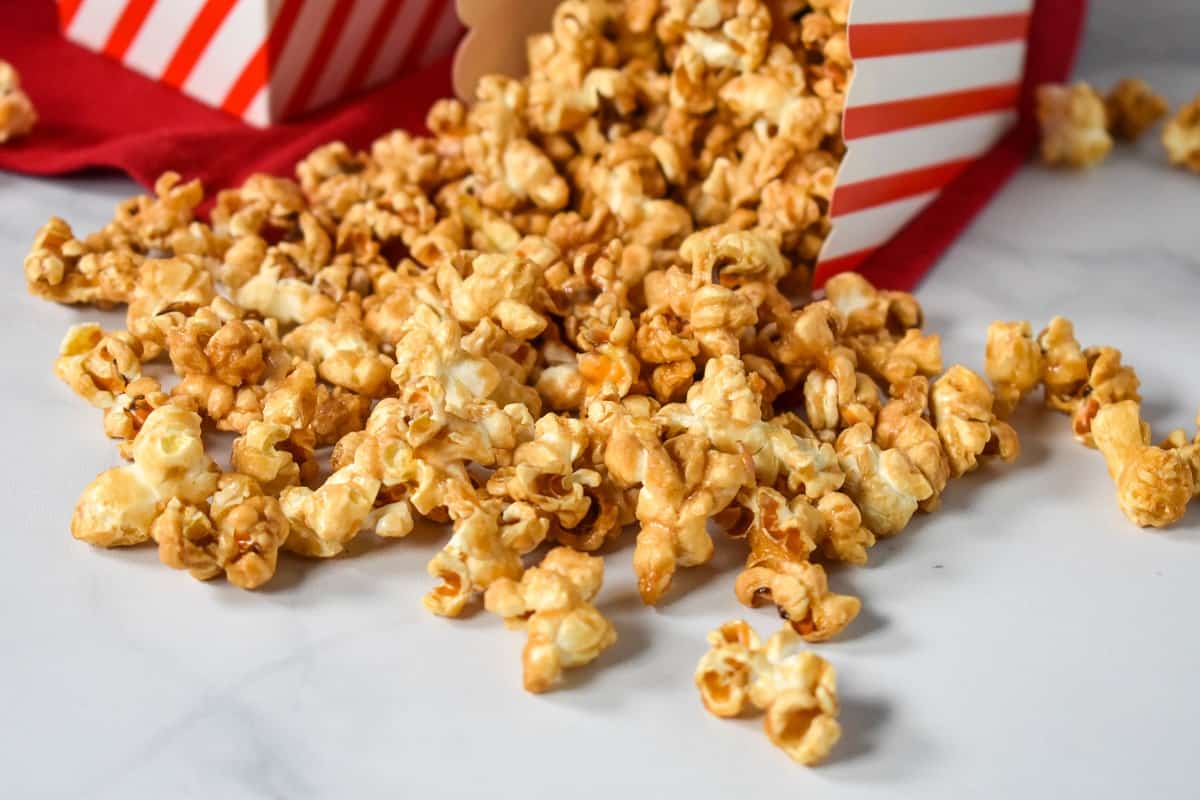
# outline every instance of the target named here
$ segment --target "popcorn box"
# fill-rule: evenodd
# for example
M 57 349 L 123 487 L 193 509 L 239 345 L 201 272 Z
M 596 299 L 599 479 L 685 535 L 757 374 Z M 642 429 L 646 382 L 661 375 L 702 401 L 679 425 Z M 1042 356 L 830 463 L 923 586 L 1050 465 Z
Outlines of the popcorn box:
M 841 165 L 831 203 L 832 232 L 826 240 L 817 265 L 817 282 L 835 273 L 897 260 L 915 277 L 915 260 L 927 266 L 1024 158 L 1035 134 L 1023 87 L 1045 80 L 1061 80 L 1068 70 L 1078 39 L 1085 0 L 852 0 L 848 25 L 849 48 L 855 65 L 843 118 L 843 133 L 848 149 Z M 459 0 L 459 13 L 469 29 L 455 56 L 454 75 L 456 91 L 467 100 L 480 76 L 493 72 L 518 74 L 524 70 L 526 35 L 548 29 L 556 0 Z M 982 173 L 963 199 L 933 213 L 935 201 L 973 165 Z M 1022 135 L 996 163 L 980 164 L 1015 132 Z M 899 243 L 897 235 L 907 229 L 919 238 Z
M 61 31 L 69 40 L 121 62 L 128 67 L 259 127 L 299 115 L 431 63 L 452 51 L 462 32 L 452 0 L 57 0 Z

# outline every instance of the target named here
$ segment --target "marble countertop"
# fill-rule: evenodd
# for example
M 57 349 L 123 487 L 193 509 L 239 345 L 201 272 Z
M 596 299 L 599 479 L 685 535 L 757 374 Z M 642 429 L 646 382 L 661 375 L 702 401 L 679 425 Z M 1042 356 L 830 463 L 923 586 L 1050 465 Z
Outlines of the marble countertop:
M 1195 796 L 1193 728 L 1200 717 L 1200 630 L 1190 619 L 1200 602 L 1200 503 L 1170 533 L 1139 532 L 1120 516 L 1102 458 L 1074 443 L 1065 418 L 1026 408 L 1016 420 L 1024 451 L 1016 465 L 988 468 L 951 485 L 943 509 L 873 551 L 870 567 L 834 572 L 834 587 L 862 594 L 865 611 L 842 640 L 818 647 L 838 667 L 845 735 L 831 763 L 815 771 L 797 767 L 768 743 L 756 721 L 721 721 L 702 711 L 690 678 L 709 628 L 742 615 L 766 633 L 778 625 L 773 613 L 740 608 L 730 589 L 740 550 L 721 546 L 712 565 L 683 572 L 667 604 L 653 611 L 640 607 L 632 578 L 630 544 L 613 552 L 599 605 L 621 632 L 616 646 L 554 693 L 533 697 L 520 690 L 521 636 L 484 614 L 456 622 L 432 617 L 418 603 L 429 584 L 423 566 L 437 545 L 418 536 L 325 564 L 287 558 L 266 590 L 248 594 L 220 581 L 205 585 L 160 565 L 153 548 L 100 552 L 70 538 L 67 525 L 77 493 L 96 473 L 116 462 L 98 415 L 57 381 L 50 368 L 61 333 L 70 323 L 107 316 L 43 303 L 26 296 L 19 265 L 35 229 L 52 213 L 85 231 L 101 224 L 133 186 L 114 177 L 34 180 L 0 174 L 0 351 L 4 358 L 3 405 L 11 450 L 0 468 L 9 571 L 0 589 L 0 753 L 0 797 L 400 797 L 501 796 L 607 798 L 616 790 L 697 798 L 796 796 L 831 798 L 1082 796 L 1095 798 Z M 1080 176 L 1026 167 L 956 244 L 918 291 L 948 359 L 980 368 L 986 324 L 993 319 L 1031 319 L 1037 328 L 1056 312 L 1075 319 L 1082 342 L 1118 345 L 1141 375 L 1147 415 L 1158 433 L 1191 424 L 1200 400 L 1197 226 L 1200 177 L 1169 170 L 1155 140 Z M 1111 67 L 1091 54 L 1085 72 L 1101 84 L 1128 73 L 1144 75 L 1179 102 L 1200 86 L 1200 67 L 1177 64 Z

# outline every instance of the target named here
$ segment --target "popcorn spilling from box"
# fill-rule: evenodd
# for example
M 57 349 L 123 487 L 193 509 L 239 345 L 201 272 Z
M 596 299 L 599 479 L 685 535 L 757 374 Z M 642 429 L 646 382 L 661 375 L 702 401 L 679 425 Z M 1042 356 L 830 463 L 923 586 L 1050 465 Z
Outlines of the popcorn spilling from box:
M 59 218 L 40 230 L 24 266 L 30 292 L 57 302 L 128 306 L 127 331 L 72 328 L 54 368 L 66 383 L 96 408 L 129 464 L 106 471 L 83 491 L 71 526 L 75 537 L 102 547 L 155 542 L 164 564 L 252 589 L 272 578 L 280 549 L 316 559 L 347 555 L 356 536 L 408 537 L 420 519 L 449 527 L 445 545 L 430 559 L 426 608 L 448 618 L 482 605 L 525 633 L 523 685 L 544 692 L 612 646 L 619 633 L 601 611 L 605 545 L 628 532 L 636 537 L 633 564 L 642 601 L 652 605 L 677 588 L 677 572 L 710 561 L 717 546 L 743 540 L 748 557 L 732 588 L 745 607 L 774 606 L 786 625 L 763 646 L 743 622 L 717 630 L 694 678 L 707 708 L 722 717 L 759 707 L 770 739 L 801 764 L 822 761 L 840 736 L 833 668 L 799 644 L 830 640 L 855 621 L 862 601 L 831 586 L 827 563 L 865 564 L 875 543 L 935 509 L 955 478 L 1020 452 L 1008 414 L 1039 385 L 1050 407 L 1070 414 L 1075 435 L 1104 454 L 1126 515 L 1142 526 L 1174 521 L 1200 485 L 1197 445 L 1179 431 L 1155 449 L 1137 416 L 1138 379 L 1114 349 L 1080 347 L 1068 322 L 1057 318 L 1036 338 L 1029 323 L 996 323 L 989 331 L 985 378 L 960 364 L 944 369 L 939 341 L 913 295 L 878 289 L 853 272 L 834 276 L 814 294 L 814 271 L 848 266 L 879 243 L 1012 122 L 1014 92 L 961 87 L 960 111 L 931 119 L 922 100 L 872 85 L 865 63 L 878 58 L 915 77 L 941 71 L 940 53 L 895 52 L 895 24 L 880 4 L 855 4 L 864 21 L 856 35 L 845 0 L 564 0 L 529 46 L 526 78 L 482 77 L 472 107 L 448 98 L 429 110 L 430 138 L 393 131 L 361 153 L 331 142 L 296 165 L 296 181 L 262 175 L 218 193 L 209 223 L 196 218 L 204 188 L 165 174 L 152 195 L 122 202 L 111 224 L 81 239 Z M 994 22 L 987 67 L 1017 80 L 1025 14 Z M 205 427 L 235 435 L 231 465 L 216 464 L 200 438 Z M 169 388 L 142 372 L 150 362 L 169 361 L 180 380 Z M 897 153 L 909 171 L 878 173 L 871 154 Z M 979 37 L 972 27 L 940 27 L 941 36 Z

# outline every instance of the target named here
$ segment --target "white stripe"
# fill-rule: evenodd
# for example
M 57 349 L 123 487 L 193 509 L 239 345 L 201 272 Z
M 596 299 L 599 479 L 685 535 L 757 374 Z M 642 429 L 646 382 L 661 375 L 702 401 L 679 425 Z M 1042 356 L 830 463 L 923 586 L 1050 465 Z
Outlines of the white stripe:
M 331 0 L 321 2 L 304 2 L 298 15 L 277 65 L 271 70 L 269 99 L 270 115 L 274 120 L 282 117 L 293 91 L 299 82 L 320 37 L 326 20 L 333 11 L 336 4 Z
M 154 78 L 160 78 L 176 52 L 187 31 L 203 6 L 205 0 L 171 0 L 155 3 L 144 21 L 140 31 L 132 43 L 124 59 L 126 64 Z
M 819 260 L 828 260 L 883 244 L 938 196 L 936 191 L 848 214 L 839 218 L 823 247 Z
M 182 88 L 184 92 L 210 105 L 220 106 L 246 65 L 268 35 L 270 9 L 260 0 L 240 0 L 229 13 L 196 64 Z
M 459 34 L 460 27 L 456 11 L 453 4 L 447 0 L 441 0 L 445 7 L 439 20 L 434 29 L 429 42 L 417 64 L 418 68 L 427 66 L 448 53 L 450 48 L 455 42 Z
M 78 9 L 67 32 L 67 37 L 76 43 L 97 51 L 102 51 L 125 6 L 124 0 L 85 0 Z
M 252 101 L 247 107 L 242 117 L 245 122 L 256 127 L 265 127 L 271 124 L 268 87 L 264 86 L 257 93 Z
M 837 180 L 839 186 L 974 156 L 985 152 L 1012 127 L 1018 117 L 1015 111 L 1003 111 L 857 139 L 852 142 L 841 164 Z
M 1032 0 L 934 0 L 854 0 L 851 6 L 850 25 L 856 24 L 903 21 L 921 21 L 1026 12 L 1032 8 Z
M 358 0 L 353 6 L 325 69 L 317 83 L 312 97 L 306 108 L 314 109 L 339 97 L 345 90 L 345 82 L 371 33 L 371 27 L 384 4 L 384 0 Z
M 935 52 L 891 56 L 859 60 L 848 94 L 847 105 L 852 107 L 1020 81 L 1023 72 L 1026 43 L 1021 41 Z
M 366 87 L 374 86 L 394 76 L 403 63 L 418 27 L 424 10 L 432 0 L 408 0 L 403 5 L 401 10 L 390 29 L 379 54 L 368 74 Z

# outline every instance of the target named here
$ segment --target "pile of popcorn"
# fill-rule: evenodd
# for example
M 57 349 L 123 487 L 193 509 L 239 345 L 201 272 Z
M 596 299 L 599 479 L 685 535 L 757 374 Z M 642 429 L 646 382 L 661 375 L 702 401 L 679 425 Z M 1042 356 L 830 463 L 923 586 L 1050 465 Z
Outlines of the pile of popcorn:
M 746 544 L 747 560 L 733 588 L 745 606 L 774 605 L 787 624 L 763 647 L 744 623 L 721 628 L 695 679 L 708 709 L 736 715 L 748 702 L 765 711 L 768 736 L 798 762 L 817 763 L 838 739 L 833 667 L 796 646 L 834 637 L 860 613 L 860 599 L 830 590 L 824 563 L 865 564 L 877 539 L 901 533 L 915 514 L 935 511 L 949 482 L 992 458 L 1015 459 L 1018 436 L 1004 418 L 1038 384 L 1105 452 L 1136 509 L 1150 490 L 1143 439 L 1130 440 L 1121 410 L 1136 394 L 1136 380 L 1106 349 L 1081 351 L 1058 321 L 1035 341 L 1026 324 L 997 328 L 989 338 L 988 381 L 962 365 L 943 371 L 939 337 L 922 331 L 922 309 L 910 294 L 877 290 L 856 274 L 838 275 L 813 299 L 810 271 L 829 228 L 828 203 L 841 157 L 840 120 L 850 68 L 845 31 L 848 0 L 563 0 L 549 32 L 530 39 L 528 78 L 485 78 L 473 106 L 442 100 L 429 111 L 427 139 L 396 130 L 358 153 L 337 142 L 318 148 L 296 167 L 296 181 L 259 174 L 216 196 L 209 223 L 197 219 L 203 188 L 166 173 L 149 196 L 124 201 L 104 229 L 80 238 L 57 217 L 39 231 L 24 268 L 31 293 L 61 303 L 127 307 L 126 330 L 78 324 L 64 338 L 55 372 L 103 415 L 104 428 L 128 463 L 104 472 L 82 492 L 70 526 L 74 537 L 104 548 L 154 542 L 165 565 L 251 589 L 272 579 L 281 549 L 316 559 L 339 556 L 357 535 L 405 538 L 421 520 L 449 525 L 450 537 L 427 566 L 434 583 L 423 602 L 432 613 L 453 617 L 479 604 L 525 632 L 524 685 L 540 693 L 614 643 L 617 633 L 593 603 L 603 581 L 605 545 L 633 528 L 633 564 L 643 602 L 654 605 L 670 590 L 674 573 L 713 557 L 712 529 Z M 205 452 L 204 432 L 232 434 L 231 464 L 219 465 Z M 1166 458 L 1195 466 L 1197 445 L 1175 438 Z M 179 380 L 169 387 L 152 375 L 155 362 L 169 362 Z
M 1168 102 L 1141 79 L 1125 78 L 1113 86 L 1105 97 L 1084 81 L 1073 85 L 1043 84 L 1036 91 L 1037 116 L 1041 129 L 1040 157 L 1047 164 L 1079 168 L 1089 167 L 1104 160 L 1111 151 L 1114 139 L 1133 143 L 1168 113 Z M 1170 163 L 1200 173 L 1200 93 L 1192 101 L 1182 106 L 1163 128 L 1161 141 Z

